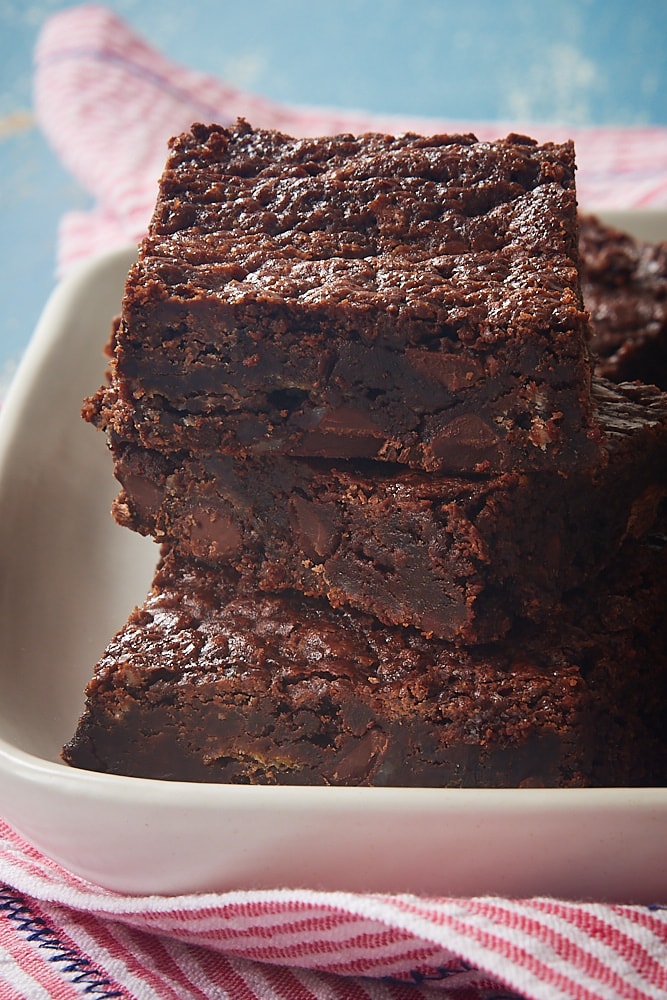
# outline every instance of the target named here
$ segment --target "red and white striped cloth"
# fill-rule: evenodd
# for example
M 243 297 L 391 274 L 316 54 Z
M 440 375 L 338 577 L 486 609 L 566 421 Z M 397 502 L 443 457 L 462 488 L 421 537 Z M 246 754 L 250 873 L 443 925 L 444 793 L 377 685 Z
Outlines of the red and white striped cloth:
M 537 1000 L 667 1000 L 667 906 L 602 905 L 537 898 L 524 900 L 492 898 L 450 899 L 283 890 L 148 898 L 122 896 L 83 882 L 37 852 L 0 821 L 0 997 L 4 1000 L 94 997 L 257 1000 L 417 1000 L 451 995 L 461 1000 L 522 997 Z M 355 113 L 287 108 L 237 90 L 216 79 L 175 65 L 136 36 L 124 22 L 103 7 L 87 5 L 63 11 L 47 22 L 37 46 L 35 92 L 38 120 L 62 161 L 95 198 L 91 212 L 70 214 L 62 221 L 60 270 L 97 251 L 140 239 L 150 217 L 169 136 L 189 127 L 194 120 L 227 122 L 242 114 L 254 124 L 277 127 L 296 134 L 351 130 L 473 130 L 482 138 L 495 138 L 511 126 L 382 118 Z M 570 129 L 578 147 L 580 201 L 591 208 L 667 207 L 667 128 L 609 129 Z M 562 138 L 563 129 L 525 129 L 540 138 Z
M 0 822 L 0 995 L 3 1000 L 94 997 L 190 1000 L 424 1000 L 450 995 L 459 1000 L 514 1000 L 517 996 L 545 1000 L 646 1000 L 667 997 L 667 907 L 578 904 L 544 898 L 521 900 L 490 898 L 446 899 L 279 890 L 168 897 L 125 897 L 83 882 L 23 843 L 8 827 Z

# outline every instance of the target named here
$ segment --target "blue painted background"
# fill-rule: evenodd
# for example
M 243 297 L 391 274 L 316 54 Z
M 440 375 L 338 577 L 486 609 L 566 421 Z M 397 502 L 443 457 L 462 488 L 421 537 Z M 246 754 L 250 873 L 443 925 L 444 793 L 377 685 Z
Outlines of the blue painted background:
M 280 101 L 362 108 L 371 111 L 478 120 L 531 121 L 585 124 L 667 124 L 667 0 L 329 0 L 112 0 L 107 4 L 174 59 Z M 49 0 L 0 0 L 0 211 L 2 326 L 0 330 L 0 393 L 22 351 L 53 282 L 53 266 L 57 221 L 65 209 L 87 204 L 86 196 L 63 172 L 30 119 L 32 50 L 40 26 L 48 15 L 70 4 Z

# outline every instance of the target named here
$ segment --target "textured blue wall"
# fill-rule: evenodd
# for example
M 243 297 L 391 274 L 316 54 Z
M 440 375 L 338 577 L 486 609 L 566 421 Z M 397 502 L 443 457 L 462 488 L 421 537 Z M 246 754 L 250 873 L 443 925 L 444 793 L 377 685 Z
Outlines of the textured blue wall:
M 667 124 L 667 0 L 365 0 L 180 0 L 111 0 L 107 3 L 171 56 L 194 67 L 226 76 L 230 81 L 281 100 L 363 107 L 374 111 L 467 118 L 554 120 L 572 123 Z M 70 4 L 45 1 L 4 0 L 0 5 L 0 115 L 29 96 L 30 58 L 36 30 L 47 15 Z

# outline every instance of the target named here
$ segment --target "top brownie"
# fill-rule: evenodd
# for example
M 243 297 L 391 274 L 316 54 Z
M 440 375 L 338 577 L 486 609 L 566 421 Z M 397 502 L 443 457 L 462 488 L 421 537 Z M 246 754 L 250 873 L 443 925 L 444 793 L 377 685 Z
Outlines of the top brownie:
M 591 416 L 589 330 L 579 285 L 573 144 L 540 144 L 516 134 L 489 144 L 469 135 L 347 135 L 298 139 L 238 122 L 234 128 L 198 125 L 172 142 L 150 228 L 127 282 L 120 324 L 114 338 L 110 392 L 102 390 L 87 415 L 121 436 L 159 450 L 216 450 L 239 455 L 271 452 L 303 456 L 380 458 L 430 470 L 489 472 L 557 465 L 596 445 Z

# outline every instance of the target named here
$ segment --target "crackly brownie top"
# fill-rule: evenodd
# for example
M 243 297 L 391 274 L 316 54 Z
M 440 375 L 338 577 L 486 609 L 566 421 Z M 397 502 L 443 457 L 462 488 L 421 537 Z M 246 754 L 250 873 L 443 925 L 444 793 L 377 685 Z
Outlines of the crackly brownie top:
M 474 135 L 345 135 L 296 139 L 275 131 L 254 129 L 241 119 L 233 128 L 195 124 L 190 132 L 173 139 L 149 233 L 141 248 L 139 264 L 128 286 L 129 301 L 148 304 L 166 298 L 217 300 L 232 306 L 252 302 L 257 309 L 296 304 L 301 312 L 340 309 L 362 313 L 367 331 L 369 313 L 475 328 L 476 335 L 492 339 L 497 328 L 579 329 L 584 321 L 579 295 L 574 151 L 572 143 L 539 145 L 525 136 L 512 135 L 494 142 L 479 142 Z
M 667 393 L 660 390 L 657 386 L 634 382 L 624 382 L 617 384 L 596 375 L 593 379 L 593 397 L 598 408 L 599 419 L 611 451 L 618 450 L 625 441 L 636 450 L 642 444 L 651 439 L 660 440 L 662 448 L 667 442 Z

